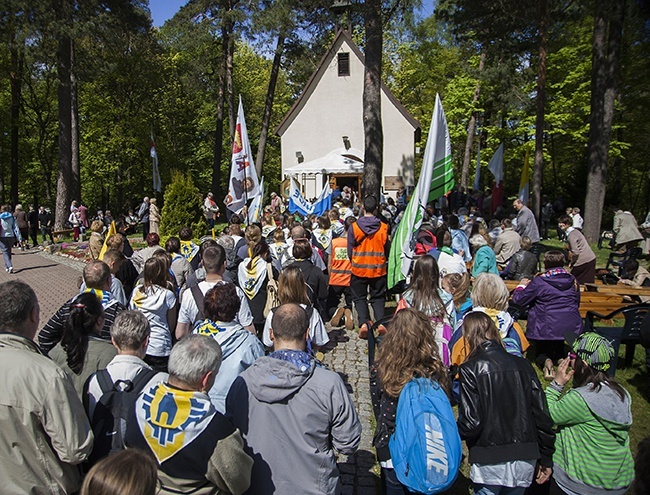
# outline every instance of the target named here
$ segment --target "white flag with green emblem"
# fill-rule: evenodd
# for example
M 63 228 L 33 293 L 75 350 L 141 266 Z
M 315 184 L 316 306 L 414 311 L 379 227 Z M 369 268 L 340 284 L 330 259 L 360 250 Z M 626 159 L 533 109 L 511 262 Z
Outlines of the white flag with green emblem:
M 421 225 L 423 216 L 427 203 L 434 201 L 449 192 L 454 186 L 454 180 L 450 138 L 444 111 L 438 94 L 436 100 L 422 166 L 417 185 L 400 222 L 392 241 L 388 264 L 388 287 L 392 288 L 407 276 L 413 260 L 415 237 Z

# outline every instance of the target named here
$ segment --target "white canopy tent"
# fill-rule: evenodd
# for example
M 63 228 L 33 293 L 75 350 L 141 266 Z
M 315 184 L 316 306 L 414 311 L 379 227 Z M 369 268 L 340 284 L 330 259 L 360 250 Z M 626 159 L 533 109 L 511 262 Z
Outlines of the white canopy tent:
M 353 148 L 348 149 L 340 148 L 332 151 L 323 157 L 318 158 L 310 161 L 304 162 L 290 168 L 285 169 L 285 175 L 292 176 L 303 174 L 309 175 L 320 174 L 358 174 L 362 173 L 364 164 L 363 161 L 363 152 Z
M 284 170 L 285 176 L 293 176 L 297 178 L 302 187 L 304 194 L 308 197 L 316 196 L 324 185 L 326 180 L 332 175 L 352 175 L 356 176 L 362 174 L 364 165 L 363 160 L 363 152 L 357 149 L 352 148 L 348 149 L 344 148 L 339 148 L 322 157 L 299 164 Z M 317 179 L 320 174 L 320 180 Z

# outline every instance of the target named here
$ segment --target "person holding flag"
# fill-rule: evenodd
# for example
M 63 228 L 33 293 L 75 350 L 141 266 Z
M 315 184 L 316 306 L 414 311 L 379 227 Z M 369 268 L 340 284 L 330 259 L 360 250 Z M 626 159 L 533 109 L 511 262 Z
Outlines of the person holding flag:
M 229 188 L 224 202 L 229 210 L 239 214 L 249 199 L 254 197 L 259 194 L 259 183 L 255 169 L 251 147 L 248 137 L 242 102 L 240 94 L 239 103 L 238 114 L 233 145 L 231 165 L 231 171 L 229 181 Z
M 423 214 L 428 203 L 438 199 L 452 190 L 454 186 L 454 181 L 449 131 L 439 95 L 437 95 L 420 176 L 415 190 L 409 202 L 393 238 L 388 263 L 388 285 L 389 289 L 406 279 L 413 261 L 415 237 L 422 223 Z

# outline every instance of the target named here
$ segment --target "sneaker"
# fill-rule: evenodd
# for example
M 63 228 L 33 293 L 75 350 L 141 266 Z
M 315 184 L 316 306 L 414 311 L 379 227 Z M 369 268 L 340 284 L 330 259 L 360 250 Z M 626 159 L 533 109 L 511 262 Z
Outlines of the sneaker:
M 345 308 L 341 307 L 339 308 L 338 308 L 333 316 L 329 322 L 332 327 L 336 327 L 340 326 L 341 318 L 344 316 L 345 312 Z
M 555 372 L 553 362 L 551 359 L 546 359 L 543 370 L 544 378 L 546 381 L 550 381 L 554 380 L 555 376 Z
M 11 273 L 9 274 L 13 273 L 13 267 L 9 267 L 7 270 L 7 273 Z
M 352 330 L 354 327 L 354 320 L 352 312 L 350 309 L 345 308 L 344 312 L 345 324 L 345 328 L 348 330 Z
M 359 338 L 362 339 L 366 340 L 368 337 L 368 333 L 370 328 L 369 323 L 364 323 L 360 326 L 359 333 Z

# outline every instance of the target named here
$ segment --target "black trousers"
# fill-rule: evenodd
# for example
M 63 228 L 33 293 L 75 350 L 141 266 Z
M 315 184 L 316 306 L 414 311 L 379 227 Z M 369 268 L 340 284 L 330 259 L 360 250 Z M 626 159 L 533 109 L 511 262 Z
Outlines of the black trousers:
M 540 369 L 543 369 L 544 365 L 546 359 L 551 359 L 555 364 L 560 359 L 566 357 L 564 353 L 564 340 L 537 340 L 529 339 L 531 345 L 535 354 L 535 362 Z
M 368 297 L 373 309 L 374 322 L 384 317 L 385 312 L 385 297 L 387 289 L 387 280 L 386 276 L 374 278 L 358 277 L 352 274 L 350 286 L 352 297 L 358 316 L 360 325 L 369 320 L 370 316 L 368 304 Z
M 337 310 L 342 294 L 344 297 L 344 308 L 348 309 L 352 309 L 353 298 L 351 290 L 349 286 L 342 286 L 330 285 L 328 290 L 327 307 L 328 317 L 331 319 Z
M 148 222 L 141 224 L 143 229 L 143 240 L 146 240 L 147 235 L 149 234 L 150 228 L 150 223 Z

